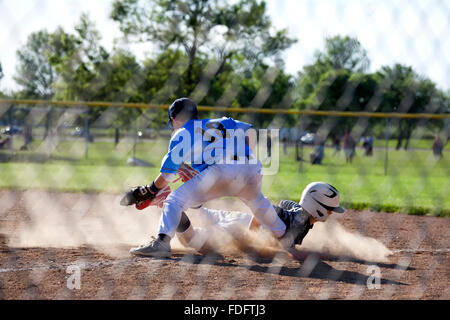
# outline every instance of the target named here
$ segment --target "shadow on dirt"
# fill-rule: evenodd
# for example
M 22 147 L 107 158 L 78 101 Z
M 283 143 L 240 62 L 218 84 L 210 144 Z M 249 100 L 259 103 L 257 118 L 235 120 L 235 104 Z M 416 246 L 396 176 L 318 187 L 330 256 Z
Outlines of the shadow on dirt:
M 374 280 L 376 276 L 369 273 L 365 274 L 354 271 L 336 269 L 328 263 L 333 261 L 358 263 L 369 266 L 375 265 L 381 268 L 392 268 L 400 270 L 415 270 L 412 268 L 406 268 L 393 264 L 388 264 L 372 263 L 365 261 L 359 261 L 351 258 L 335 257 L 326 257 L 321 254 L 308 252 L 303 252 L 303 259 L 290 260 L 286 260 L 263 258 L 255 256 L 238 256 L 223 255 L 216 253 L 203 255 L 198 253 L 173 253 L 171 257 L 167 258 L 145 257 L 140 257 L 136 260 L 147 259 L 152 259 L 170 261 L 174 263 L 180 263 L 196 265 L 203 264 L 219 267 L 228 268 L 235 268 L 234 270 L 244 269 L 263 274 L 268 274 L 286 276 L 296 278 L 312 278 L 359 285 L 364 286 L 369 282 Z M 70 250 L 63 250 L 65 254 L 64 257 L 72 259 L 76 257 L 91 255 L 95 257 L 95 261 L 103 261 L 108 258 L 91 247 L 84 247 L 81 253 L 79 248 Z M 56 260 L 60 253 L 61 249 L 39 248 L 38 253 L 34 247 L 34 255 L 38 254 L 45 258 L 47 264 L 51 256 Z M 3 253 L 21 256 L 19 253 L 29 251 L 31 248 L 10 248 L 2 243 L 1 248 Z M 380 284 L 406 285 L 408 284 L 397 281 L 386 279 L 379 277 Z M 232 269 L 224 269 L 224 272 L 236 272 Z M 133 263 L 132 259 L 125 259 L 124 262 Z M 0 237 L 0 240 L 5 240 Z
M 403 266 L 393 263 L 387 263 L 358 259 L 353 257 L 347 256 L 336 256 L 328 254 L 323 254 L 318 252 L 308 251 L 298 251 L 299 254 L 293 259 L 303 262 L 310 256 L 314 256 L 321 260 L 337 262 L 350 262 L 367 265 L 375 265 L 382 268 L 397 269 L 410 271 L 412 270 L 416 270 L 415 268 L 408 266 Z
M 286 276 L 298 278 L 312 278 L 361 285 L 365 285 L 375 277 L 371 274 L 368 275 L 353 271 L 335 269 L 325 261 L 353 262 L 368 265 L 376 265 L 382 268 L 395 268 L 405 270 L 415 270 L 409 267 L 405 268 L 394 264 L 384 264 L 367 262 L 346 257 L 326 257 L 317 253 L 309 253 L 302 259 L 297 259 L 302 265 L 292 267 L 283 265 L 279 267 L 272 265 L 273 260 L 271 259 L 256 257 L 249 257 L 250 261 L 256 262 L 250 265 L 248 258 L 244 264 L 236 259 L 231 258 L 227 258 L 219 254 L 210 254 L 205 256 L 198 254 L 189 255 L 177 254 L 172 255 L 168 260 L 178 262 L 182 261 L 186 263 L 199 264 L 208 264 L 216 266 L 240 268 L 244 268 L 256 272 Z M 406 283 L 382 278 L 380 278 L 380 284 L 407 285 Z
M 372 276 L 359 273 L 354 271 L 340 270 L 334 268 L 325 262 L 320 260 L 317 260 L 309 265 L 303 265 L 299 268 L 293 267 L 283 267 L 277 272 L 272 272 L 269 267 L 255 265 L 248 268 L 250 270 L 259 272 L 301 278 L 310 278 L 335 281 L 336 282 L 342 282 L 352 284 L 362 285 L 365 286 L 372 278 Z M 380 278 L 380 284 L 407 285 L 404 283 L 382 278 Z

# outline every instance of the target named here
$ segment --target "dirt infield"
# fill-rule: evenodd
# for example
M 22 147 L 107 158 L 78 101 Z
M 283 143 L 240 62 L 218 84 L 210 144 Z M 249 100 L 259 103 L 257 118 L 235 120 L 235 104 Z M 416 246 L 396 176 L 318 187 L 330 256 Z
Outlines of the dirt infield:
M 332 229 L 351 236 L 345 246 L 358 248 L 358 252 L 338 254 L 323 247 L 314 249 L 312 242 L 301 248 L 298 260 L 253 258 L 238 252 L 204 255 L 185 250 L 174 240 L 172 258 L 142 258 L 129 256 L 128 251 L 131 246 L 142 244 L 154 233 L 159 216 L 154 212 L 138 212 L 132 208 L 120 209 L 116 195 L 68 194 L 56 194 L 33 191 L 22 192 L 0 191 L 0 299 L 264 299 L 450 299 L 450 219 L 434 217 L 384 213 L 348 211 L 335 220 L 340 229 Z M 370 244 L 369 239 L 387 247 L 392 253 L 385 260 L 365 261 L 371 248 L 358 246 L 363 243 Z M 248 211 L 241 203 L 222 200 L 208 205 L 223 209 Z M 317 234 L 326 231 L 315 226 L 307 237 L 313 242 Z M 331 242 L 345 241 L 337 238 Z

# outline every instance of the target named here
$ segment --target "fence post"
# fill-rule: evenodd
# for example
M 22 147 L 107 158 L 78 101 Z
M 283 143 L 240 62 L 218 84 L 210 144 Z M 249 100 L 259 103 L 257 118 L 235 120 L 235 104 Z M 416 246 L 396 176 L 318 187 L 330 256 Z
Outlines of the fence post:
M 88 116 L 88 109 L 86 109 L 85 114 L 84 124 L 85 142 L 85 159 L 88 159 L 88 153 L 89 137 L 89 133 Z
M 9 115 L 8 113 L 9 118 L 10 134 L 10 151 L 12 156 L 14 155 L 13 140 L 13 114 L 14 104 L 12 104 L 9 110 Z
M 115 150 L 119 142 L 119 128 L 117 127 L 115 127 L 114 134 L 114 148 Z
M 385 129 L 385 155 L 384 168 L 384 172 L 385 176 L 387 175 L 388 161 L 388 150 L 389 132 L 389 118 L 386 118 L 385 121 L 386 126 Z
M 133 149 L 133 158 L 136 158 L 136 153 L 137 135 L 137 113 L 136 109 L 133 109 L 134 121 L 134 139 L 133 144 L 134 142 Z
M 302 166 L 303 158 L 303 143 L 299 138 L 296 143 L 299 145 L 299 154 L 298 158 L 299 164 L 299 172 L 302 172 L 303 170 L 303 164 Z
M 303 170 L 303 163 L 302 165 L 303 159 L 303 144 L 301 140 L 302 134 L 305 130 L 303 121 L 305 120 L 300 115 L 299 117 L 299 124 L 297 128 L 297 132 L 295 136 L 296 159 L 296 161 L 299 161 L 299 165 L 298 172 L 302 172 Z

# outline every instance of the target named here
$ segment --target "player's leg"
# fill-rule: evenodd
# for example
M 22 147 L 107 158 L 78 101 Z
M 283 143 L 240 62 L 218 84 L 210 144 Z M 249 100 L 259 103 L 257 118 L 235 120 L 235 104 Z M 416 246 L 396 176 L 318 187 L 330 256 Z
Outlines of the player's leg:
M 230 189 L 230 184 L 229 177 L 221 176 L 221 171 L 216 168 L 218 167 L 214 165 L 209 167 L 182 185 L 171 193 L 164 202 L 162 212 L 159 223 L 158 233 L 158 237 L 153 240 L 147 245 L 137 248 L 131 249 L 129 253 L 151 256 L 170 256 L 171 249 L 170 246 L 170 240 L 175 236 L 177 227 L 182 217 L 182 211 L 192 207 L 196 207 L 210 200 L 227 195 Z
M 176 230 L 176 234 L 180 242 L 183 246 L 193 248 L 199 250 L 202 246 L 204 241 L 200 241 L 199 236 L 202 232 L 198 228 L 194 228 L 184 210 L 181 214 L 181 218 Z
M 181 218 L 181 212 L 186 209 L 196 207 L 208 201 L 217 197 L 217 194 L 221 187 L 221 180 L 213 166 L 206 169 L 182 185 L 171 193 L 164 202 L 162 213 L 160 220 L 158 232 L 160 234 L 164 234 L 172 238 L 174 237 L 176 229 Z
M 172 192 L 164 202 L 158 233 L 167 235 L 172 238 L 175 234 L 175 230 L 181 218 L 181 212 L 186 209 L 195 207 L 211 200 L 226 196 L 235 196 L 246 200 L 249 206 L 265 223 L 269 229 L 282 234 L 284 230 L 284 225 L 281 220 L 277 221 L 278 217 L 275 212 L 270 201 L 263 196 L 260 191 L 261 181 L 261 167 L 257 165 L 241 164 L 221 164 L 211 166 L 206 169 L 188 181 Z M 203 213 L 210 216 L 214 223 L 221 221 L 225 221 L 222 216 L 224 212 L 205 209 Z
M 242 171 L 242 175 L 244 178 L 244 186 L 238 196 L 251 210 L 253 214 L 260 224 L 268 229 L 278 238 L 282 237 L 286 231 L 286 226 L 278 216 L 272 204 L 261 192 L 262 179 L 261 166 L 259 163 L 254 165 L 247 165 Z
M 242 201 L 248 206 L 259 223 L 269 230 L 273 233 L 275 237 L 279 238 L 283 236 L 286 230 L 286 226 L 278 216 L 273 206 L 269 200 L 260 192 L 256 197 L 250 199 L 246 198 L 241 198 Z
M 185 183 L 170 194 L 164 203 L 158 231 L 158 238 L 141 250 L 147 255 L 160 255 L 160 250 L 165 255 L 170 255 L 170 240 L 175 236 L 176 230 L 181 218 L 182 211 L 199 205 L 211 200 L 226 196 L 235 196 L 243 199 L 250 208 L 257 219 L 267 228 L 273 232 L 276 237 L 280 237 L 284 234 L 285 226 L 278 216 L 269 200 L 262 195 L 261 190 L 261 165 L 237 164 L 217 164 L 209 167 Z

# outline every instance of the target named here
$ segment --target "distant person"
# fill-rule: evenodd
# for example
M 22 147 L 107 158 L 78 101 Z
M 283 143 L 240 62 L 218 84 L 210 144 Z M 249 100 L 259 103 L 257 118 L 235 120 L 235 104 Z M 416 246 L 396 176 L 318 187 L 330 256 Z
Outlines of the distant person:
M 283 149 L 283 154 L 286 155 L 287 153 L 287 137 L 284 136 L 282 139 Z
M 341 142 L 339 136 L 336 134 L 335 134 L 332 139 L 333 143 L 333 147 L 335 151 L 334 151 L 333 155 L 334 155 L 340 152 L 341 148 Z
M 9 136 L 0 141 L 0 149 L 6 149 L 11 147 L 11 139 Z
M 268 156 L 270 159 L 271 155 L 272 147 L 272 142 L 271 137 L 269 134 L 267 137 L 267 146 Z
M 316 146 L 314 152 L 313 151 L 310 155 L 310 158 L 311 164 L 321 164 L 324 157 L 324 146 L 325 142 L 318 142 Z
M 363 142 L 364 154 L 367 156 L 372 156 L 373 152 L 373 137 L 371 136 L 366 136 L 365 138 L 364 136 Z
M 20 148 L 20 150 L 28 150 L 28 147 L 29 145 L 32 141 L 33 140 L 32 135 L 32 128 L 29 124 L 25 126 L 23 136 L 24 134 L 24 143 Z
M 295 153 L 296 161 L 305 161 L 302 158 L 302 156 L 300 154 L 301 145 L 302 143 L 300 139 L 296 139 L 295 142 Z
M 434 156 L 437 157 L 442 158 L 443 156 L 443 152 L 442 154 L 443 148 L 443 143 L 438 134 L 436 134 L 433 144 L 432 148 Z
M 286 155 L 287 153 L 287 148 L 289 132 L 287 131 L 290 131 L 286 128 L 282 128 L 280 131 L 280 135 L 283 146 L 283 154 Z
M 114 144 L 115 148 L 116 148 L 119 142 L 120 137 L 119 128 L 116 127 L 114 133 Z
M 352 163 L 353 158 L 355 155 L 356 142 L 349 132 L 347 131 L 345 135 L 344 134 L 343 143 L 344 151 L 347 163 Z

